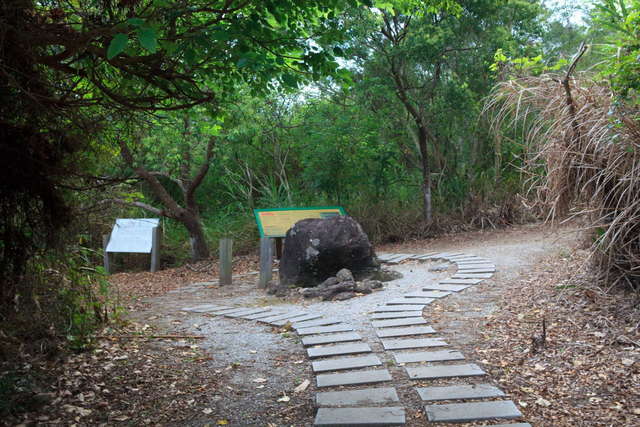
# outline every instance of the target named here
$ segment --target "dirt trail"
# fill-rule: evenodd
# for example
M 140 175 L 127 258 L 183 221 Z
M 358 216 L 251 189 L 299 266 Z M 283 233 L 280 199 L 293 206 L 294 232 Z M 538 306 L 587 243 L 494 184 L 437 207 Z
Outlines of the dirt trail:
M 353 324 L 359 332 L 371 333 L 364 314 L 381 301 L 418 288 L 428 280 L 437 280 L 448 274 L 428 272 L 428 264 L 413 262 L 396 267 L 406 275 L 403 279 L 389 283 L 384 291 L 342 302 L 303 302 L 295 304 L 269 297 L 255 289 L 255 275 L 236 280 L 232 288 L 220 288 L 212 282 L 192 285 L 173 293 L 150 299 L 149 309 L 133 314 L 136 321 L 158 324 L 160 328 L 178 333 L 202 335 L 206 337 L 200 345 L 211 356 L 210 369 L 223 377 L 222 382 L 228 384 L 226 389 L 202 393 L 203 405 L 213 409 L 213 413 L 207 416 L 193 416 L 190 425 L 202 425 L 223 420 L 231 425 L 311 425 L 314 413 L 313 397 L 315 392 L 313 383 L 304 393 L 293 394 L 292 390 L 305 379 L 314 380 L 303 348 L 295 334 L 250 322 L 182 312 L 180 308 L 203 303 L 250 306 L 281 306 L 287 308 L 304 308 L 311 312 L 343 318 Z M 480 331 L 487 315 L 494 311 L 502 287 L 519 275 L 520 271 L 534 264 L 542 257 L 565 250 L 576 241 L 576 233 L 567 229 L 549 230 L 543 227 L 530 226 L 501 231 L 467 233 L 446 238 L 378 248 L 379 252 L 420 253 L 435 251 L 453 251 L 482 256 L 494 261 L 499 272 L 493 278 L 427 307 L 423 314 L 451 345 L 472 357 L 481 341 Z M 417 402 L 415 408 L 408 408 L 408 425 L 420 425 L 423 420 L 411 420 L 421 410 Z M 279 401 L 284 395 L 291 399 L 285 402 Z

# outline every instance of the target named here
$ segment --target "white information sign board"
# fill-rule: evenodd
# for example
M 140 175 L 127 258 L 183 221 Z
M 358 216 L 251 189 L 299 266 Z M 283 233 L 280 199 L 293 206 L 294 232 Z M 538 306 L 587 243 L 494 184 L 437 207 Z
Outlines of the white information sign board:
M 152 253 L 153 237 L 154 228 L 159 227 L 159 219 L 155 218 L 142 218 L 138 219 L 117 219 L 106 248 L 106 252 L 141 253 Z

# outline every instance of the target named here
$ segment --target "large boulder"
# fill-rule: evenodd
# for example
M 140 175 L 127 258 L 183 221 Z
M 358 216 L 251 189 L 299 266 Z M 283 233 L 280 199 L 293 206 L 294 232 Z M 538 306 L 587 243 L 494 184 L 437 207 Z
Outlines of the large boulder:
M 285 285 L 293 285 L 307 287 L 314 286 L 328 278 L 336 276 L 341 269 L 349 269 L 356 276 L 371 272 L 379 267 L 373 248 L 362 228 L 353 218 L 346 216 L 337 216 L 325 219 L 305 219 L 298 222 L 288 231 L 284 241 L 284 247 L 279 269 L 280 282 Z

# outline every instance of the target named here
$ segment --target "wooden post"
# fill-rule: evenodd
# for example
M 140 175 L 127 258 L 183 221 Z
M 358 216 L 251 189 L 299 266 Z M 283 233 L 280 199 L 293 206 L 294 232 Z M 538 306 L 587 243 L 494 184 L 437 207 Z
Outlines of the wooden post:
M 109 274 L 111 273 L 110 256 L 108 252 L 107 251 L 107 246 L 109 242 L 110 238 L 110 234 L 106 234 L 104 235 L 103 236 L 103 266 L 106 273 Z
M 265 288 L 268 282 L 272 279 L 273 258 L 272 245 L 272 239 L 268 237 L 262 237 L 260 240 L 260 263 L 259 282 L 258 284 L 259 288 Z
M 150 271 L 155 272 L 159 270 L 160 266 L 160 260 L 161 236 L 160 227 L 154 227 L 152 230 L 152 241 L 151 256 Z
M 219 252 L 220 265 L 219 278 L 219 283 L 222 285 L 228 285 L 232 284 L 232 248 L 233 240 L 229 238 L 220 239 Z

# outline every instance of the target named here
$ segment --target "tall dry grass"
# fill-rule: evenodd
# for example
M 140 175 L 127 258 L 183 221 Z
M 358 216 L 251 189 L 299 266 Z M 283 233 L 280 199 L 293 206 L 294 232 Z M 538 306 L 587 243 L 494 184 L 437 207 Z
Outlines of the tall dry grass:
M 606 82 L 594 80 L 585 75 L 573 75 L 572 67 L 563 75 L 550 74 L 534 77 L 523 77 L 499 84 L 494 90 L 485 107 L 485 112 L 491 115 L 493 128 L 521 132 L 529 148 L 526 171 L 529 175 L 531 189 L 539 205 L 546 207 L 550 221 L 578 216 L 588 218 L 594 240 L 591 259 L 594 267 L 606 282 L 612 285 L 624 283 L 640 290 L 640 111 L 617 100 Z

